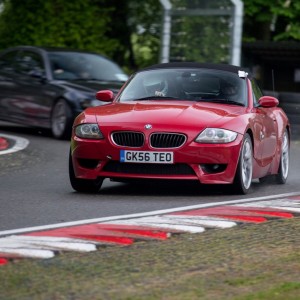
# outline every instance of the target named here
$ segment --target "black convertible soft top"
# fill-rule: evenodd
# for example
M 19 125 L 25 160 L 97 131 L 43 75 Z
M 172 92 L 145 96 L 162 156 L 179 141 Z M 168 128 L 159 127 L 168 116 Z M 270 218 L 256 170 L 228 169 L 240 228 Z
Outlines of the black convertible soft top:
M 208 69 L 225 71 L 230 72 L 237 74 L 238 74 L 239 71 L 243 71 L 248 73 L 250 75 L 248 70 L 242 67 L 237 66 L 228 64 L 218 64 L 208 63 L 188 62 L 172 62 L 168 63 L 163 63 L 157 64 L 144 68 L 143 70 L 161 69 L 174 68 L 204 68 Z

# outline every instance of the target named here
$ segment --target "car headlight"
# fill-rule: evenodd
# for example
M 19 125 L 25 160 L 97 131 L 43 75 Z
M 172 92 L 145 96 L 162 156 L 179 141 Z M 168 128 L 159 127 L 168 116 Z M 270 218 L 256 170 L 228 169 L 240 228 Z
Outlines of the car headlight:
M 77 137 L 89 139 L 102 139 L 104 138 L 103 135 L 100 130 L 98 124 L 80 124 L 82 125 L 78 125 L 75 129 L 75 133 Z
M 93 107 L 101 105 L 101 102 L 99 100 L 93 99 L 84 99 L 81 101 L 81 105 L 82 109 L 85 109 L 89 107 Z
M 237 136 L 237 133 L 232 131 L 223 129 L 215 128 L 206 128 L 205 130 L 200 133 L 197 137 L 195 141 L 199 143 L 222 143 L 227 143 L 231 142 L 235 140 Z

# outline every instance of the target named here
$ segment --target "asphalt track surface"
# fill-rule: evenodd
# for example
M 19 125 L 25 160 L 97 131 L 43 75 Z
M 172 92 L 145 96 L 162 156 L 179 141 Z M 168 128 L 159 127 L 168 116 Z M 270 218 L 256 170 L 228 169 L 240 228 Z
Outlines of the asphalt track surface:
M 88 252 L 97 251 L 100 246 L 129 246 L 141 240 L 147 241 L 152 240 L 167 240 L 172 234 L 187 233 L 200 234 L 211 228 L 224 229 L 244 224 L 260 224 L 266 222 L 270 219 L 283 219 L 299 217 L 300 211 L 300 193 L 290 193 L 286 194 L 268 197 L 221 202 L 212 204 L 206 204 L 141 214 L 129 215 L 120 217 L 104 218 L 96 220 L 84 220 L 77 222 L 60 224 L 0 232 L 0 265 L 4 265 L 13 260 L 26 258 L 49 259 L 62 252 Z
M 186 184 L 159 184 L 133 185 L 114 183 L 106 180 L 100 193 L 96 195 L 87 195 L 75 193 L 68 182 L 67 161 L 69 142 L 54 140 L 48 135 L 39 131 L 0 123 L 0 253 L 5 264 L 8 256 L 27 256 L 23 253 L 10 252 L 3 248 L 3 244 L 23 249 L 30 256 L 39 256 L 36 251 L 45 250 L 44 255 L 54 256 L 53 246 L 67 250 L 78 247 L 84 251 L 93 251 L 99 240 L 91 240 L 85 248 L 81 239 L 86 234 L 102 235 L 109 243 L 122 241 L 129 244 L 134 242 L 136 236 L 146 234 L 155 236 L 157 232 L 166 239 L 174 230 L 202 232 L 208 226 L 225 227 L 241 221 L 228 216 L 233 213 L 231 207 L 243 204 L 251 206 L 252 212 L 247 211 L 239 214 L 243 217 L 243 222 L 264 222 L 271 215 L 277 214 L 277 217 L 293 217 L 298 214 L 300 189 L 299 184 L 300 152 L 300 143 L 297 135 L 298 131 L 294 131 L 291 147 L 291 169 L 287 185 L 276 185 L 270 179 L 263 183 L 253 182 L 252 192 L 245 196 L 233 195 L 223 186 L 205 187 Z M 198 215 L 193 217 L 198 226 L 191 226 L 190 221 L 174 219 L 171 215 L 177 212 L 183 217 L 186 210 Z M 34 236 L 37 231 L 43 231 L 42 237 L 23 237 L 29 235 Z M 2 154 L 15 146 L 18 148 L 15 152 Z M 83 235 L 75 236 L 71 228 Z M 127 233 L 120 236 L 120 231 L 127 229 Z M 21 137 L 18 143 L 12 136 Z M 118 232 L 117 236 L 111 234 L 112 230 Z M 18 241 L 12 240 L 16 234 Z M 213 208 L 218 211 L 206 211 Z M 138 218 L 142 223 L 135 222 Z M 227 217 L 223 220 L 225 212 Z M 54 246 L 58 242 L 62 244 Z M 62 232 L 63 228 L 68 230 Z

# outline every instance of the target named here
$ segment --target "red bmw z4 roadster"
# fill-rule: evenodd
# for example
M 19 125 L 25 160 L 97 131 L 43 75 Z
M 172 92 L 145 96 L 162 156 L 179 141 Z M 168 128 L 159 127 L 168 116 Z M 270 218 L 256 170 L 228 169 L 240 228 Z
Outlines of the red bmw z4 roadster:
M 98 192 L 105 178 L 117 181 L 123 181 L 139 179 L 180 180 L 193 180 L 203 184 L 230 184 L 234 192 L 242 194 L 249 192 L 253 179 L 261 179 L 272 174 L 280 185 L 286 183 L 289 171 L 290 123 L 284 111 L 278 107 L 278 99 L 264 95 L 251 75 L 244 69 L 236 66 L 219 64 L 205 64 L 184 62 L 158 64 L 139 71 L 131 76 L 115 97 L 111 90 L 100 90 L 96 95 L 97 99 L 108 104 L 87 108 L 74 120 L 71 142 L 69 164 L 69 174 L 72 187 L 79 192 Z

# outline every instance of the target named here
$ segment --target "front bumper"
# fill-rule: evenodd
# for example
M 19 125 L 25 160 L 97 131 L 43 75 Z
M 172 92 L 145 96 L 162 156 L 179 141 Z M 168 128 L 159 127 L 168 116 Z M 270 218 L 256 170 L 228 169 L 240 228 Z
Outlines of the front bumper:
M 192 142 L 177 149 L 161 149 L 158 151 L 174 151 L 174 164 L 120 163 L 120 150 L 125 148 L 111 144 L 106 140 L 94 140 L 82 139 L 72 136 L 71 148 L 72 160 L 74 168 L 75 176 L 82 179 L 95 179 L 99 177 L 115 179 L 160 179 L 193 180 L 197 180 L 201 183 L 206 184 L 229 184 L 233 182 L 238 162 L 243 136 L 239 134 L 236 140 L 227 144 L 201 144 Z M 154 151 L 146 146 L 137 150 L 146 151 Z

